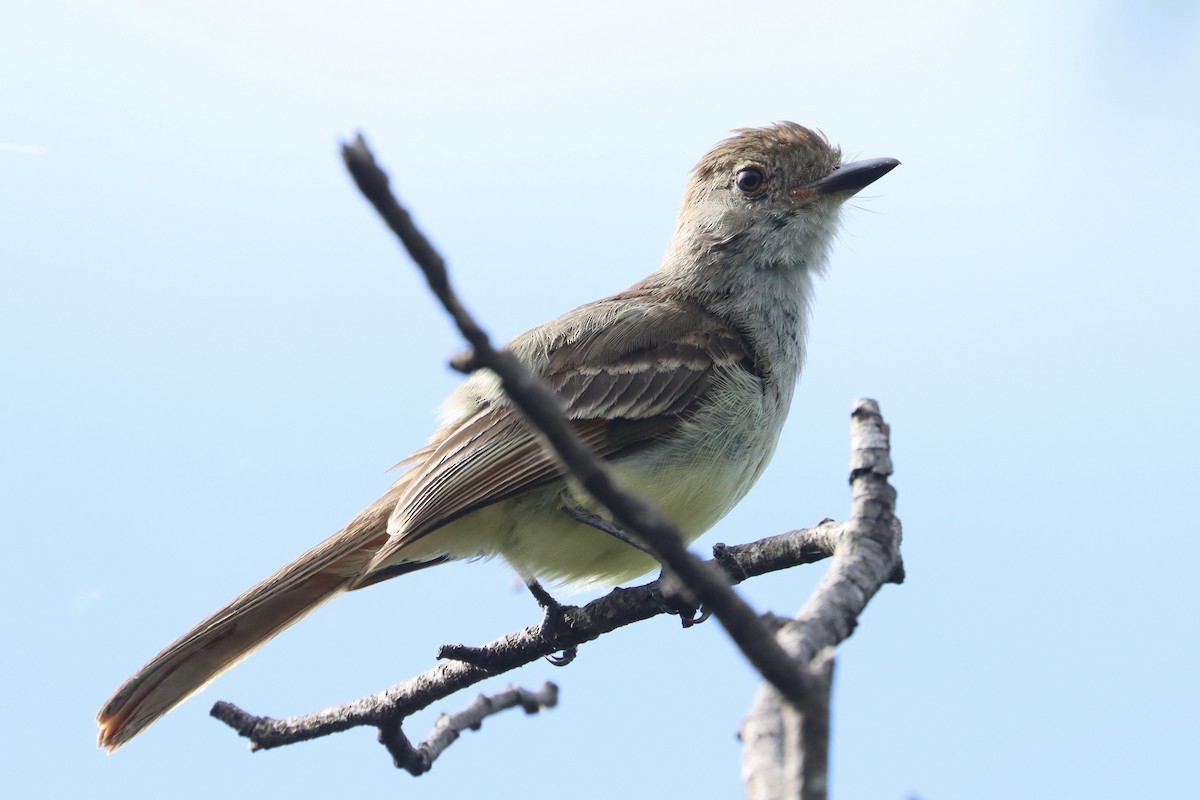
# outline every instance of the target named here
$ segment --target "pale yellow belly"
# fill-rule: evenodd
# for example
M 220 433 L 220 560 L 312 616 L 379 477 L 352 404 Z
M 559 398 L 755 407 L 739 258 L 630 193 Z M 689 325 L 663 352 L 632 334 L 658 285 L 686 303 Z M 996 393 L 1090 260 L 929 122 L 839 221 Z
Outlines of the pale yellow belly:
M 414 560 L 446 553 L 455 558 L 504 557 L 521 575 L 578 589 L 612 586 L 656 570 L 659 565 L 650 556 L 587 524 L 575 521 L 563 509 L 567 506 L 581 507 L 607 519 L 607 514 L 585 494 L 559 483 L 483 508 L 424 536 L 403 551 L 405 558 Z M 689 543 L 708 530 L 741 499 L 761 471 L 762 463 L 733 463 L 711 459 L 680 463 L 671 459 L 632 459 L 612 465 L 621 484 L 654 500 Z

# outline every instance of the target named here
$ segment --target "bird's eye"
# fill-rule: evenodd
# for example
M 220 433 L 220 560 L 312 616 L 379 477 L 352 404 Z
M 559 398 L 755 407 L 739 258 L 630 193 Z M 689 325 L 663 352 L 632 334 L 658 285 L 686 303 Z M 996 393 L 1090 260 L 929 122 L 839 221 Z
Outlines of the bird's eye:
M 748 194 L 754 193 L 760 190 L 766 183 L 766 178 L 762 171 L 755 167 L 748 167 L 738 171 L 735 177 L 734 183 L 741 192 Z

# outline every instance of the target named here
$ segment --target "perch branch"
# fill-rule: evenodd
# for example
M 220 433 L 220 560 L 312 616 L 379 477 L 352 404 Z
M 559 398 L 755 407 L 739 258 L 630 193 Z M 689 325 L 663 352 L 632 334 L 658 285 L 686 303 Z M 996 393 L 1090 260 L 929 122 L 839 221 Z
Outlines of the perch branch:
M 472 650 L 471 661 L 448 660 L 408 680 L 376 694 L 310 714 L 278 719 L 254 715 L 229 702 L 217 702 L 209 713 L 236 730 L 242 736 L 249 739 L 251 750 L 270 749 L 324 736 L 361 726 L 373 726 L 386 730 L 400 724 L 405 718 L 456 692 L 504 672 L 529 664 L 566 648 L 581 645 L 615 629 L 665 613 L 656 591 L 657 581 L 636 588 L 618 589 L 584 606 L 565 608 L 567 624 L 556 629 L 557 636 L 549 642 L 543 637 L 541 625 L 528 626 Z M 732 583 L 829 557 L 842 524 L 826 520 L 813 528 L 794 531 L 747 544 L 731 546 L 719 545 L 720 557 L 714 561 Z

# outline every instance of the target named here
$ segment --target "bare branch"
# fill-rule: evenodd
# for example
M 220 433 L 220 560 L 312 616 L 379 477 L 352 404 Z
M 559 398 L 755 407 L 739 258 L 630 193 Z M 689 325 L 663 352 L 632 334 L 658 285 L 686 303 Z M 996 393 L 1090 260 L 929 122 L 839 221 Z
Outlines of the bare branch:
M 228 702 L 217 702 L 209 713 L 249 739 L 251 750 L 269 749 L 315 738 L 361 726 L 375 726 L 395 737 L 395 729 L 410 715 L 465 688 L 560 651 L 589 642 L 612 630 L 665 613 L 656 593 L 657 581 L 635 588 L 617 589 L 583 607 L 565 607 L 566 625 L 555 627 L 555 636 L 547 642 L 539 624 L 509 634 L 475 649 L 459 645 L 443 647 L 443 655 L 453 655 L 467 649 L 471 661 L 449 660 L 377 694 L 311 714 L 279 719 L 253 715 Z M 826 558 L 833 553 L 834 532 L 842 526 L 826 520 L 814 528 L 798 530 L 745 545 L 719 546 L 721 557 L 715 563 L 731 583 Z
M 851 418 L 851 469 L 852 505 L 851 516 L 835 549 L 830 569 L 793 622 L 777 634 L 786 650 L 804 663 L 809 663 L 823 649 L 836 646 L 853 632 L 858 618 L 871 598 L 886 583 L 903 581 L 903 569 L 900 550 L 902 534 L 900 523 L 894 514 L 896 493 L 887 480 L 892 473 L 889 432 L 875 400 L 861 399 L 854 403 Z
M 834 648 L 852 633 L 866 604 L 885 583 L 903 581 L 903 566 L 900 554 L 901 526 L 894 513 L 896 493 L 887 480 L 892 471 L 888 428 L 874 400 L 859 399 L 852 410 L 850 480 L 853 492 L 851 519 L 837 530 L 832 540 L 834 555 L 830 569 L 794 620 L 781 624 L 777 636 L 782 646 L 808 671 L 811 690 L 800 707 L 783 704 L 772 686 L 762 686 L 743 726 L 743 776 L 752 800 L 792 798 L 823 800 L 827 796 L 829 731 L 829 690 L 832 678 Z
M 825 800 L 828 792 L 828 767 L 832 684 L 835 664 L 834 648 L 830 647 L 817 654 L 809 667 L 812 689 L 802 713 L 790 706 L 783 708 L 787 747 L 785 753 L 784 771 L 793 788 L 785 797 L 796 797 L 802 800 Z
M 395 766 L 417 776 L 429 771 L 437 758 L 467 729 L 479 730 L 485 718 L 517 706 L 522 707 L 528 715 L 557 705 L 558 687 L 547 681 L 536 692 L 513 686 L 502 692 L 491 695 L 479 694 L 467 708 L 453 714 L 444 714 L 439 717 L 432 731 L 423 743 L 413 747 L 402 731 L 400 721 L 396 721 L 380 729 L 379 739 L 392 755 Z
M 787 781 L 784 770 L 787 737 L 784 729 L 783 700 L 770 684 L 762 683 L 756 695 L 755 700 L 739 732 L 739 738 L 743 744 L 741 776 L 748 800 L 773 800 L 786 796 L 785 792 Z
M 540 384 L 510 352 L 493 348 L 486 333 L 469 314 L 451 287 L 444 262 L 390 191 L 388 177 L 377 165 L 362 135 L 343 147 L 343 158 L 358 186 L 403 244 L 473 350 L 463 368 L 488 368 L 497 374 L 507 395 L 544 437 L 561 462 L 593 498 L 605 506 L 624 530 L 635 536 L 720 622 L 750 662 L 796 706 L 804 704 L 808 681 L 762 621 L 719 574 L 686 548 L 679 534 L 653 503 L 619 489 L 603 462 L 578 440 L 569 426 L 557 398 Z

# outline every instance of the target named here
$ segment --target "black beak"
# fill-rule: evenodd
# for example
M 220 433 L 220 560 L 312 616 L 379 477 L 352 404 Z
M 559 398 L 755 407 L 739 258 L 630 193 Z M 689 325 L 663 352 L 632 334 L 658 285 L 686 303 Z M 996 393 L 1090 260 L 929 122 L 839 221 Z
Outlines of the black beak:
M 853 162 L 836 167 L 829 175 L 803 188 L 805 192 L 814 195 L 827 195 L 841 193 L 854 194 L 882 177 L 901 163 L 895 158 L 879 158 Z

